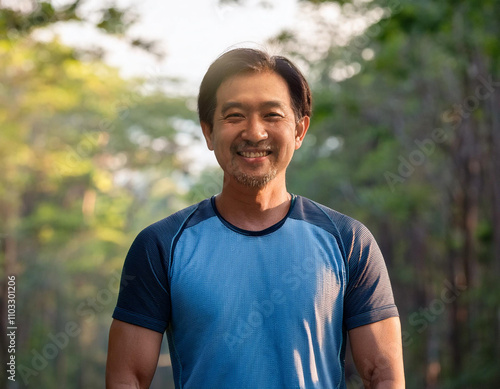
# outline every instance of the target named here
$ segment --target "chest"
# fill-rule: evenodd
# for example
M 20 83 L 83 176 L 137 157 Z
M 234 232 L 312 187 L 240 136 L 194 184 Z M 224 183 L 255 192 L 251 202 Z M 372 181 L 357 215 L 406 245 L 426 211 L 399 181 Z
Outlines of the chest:
M 317 310 L 329 312 L 342 305 L 345 286 L 345 265 L 337 242 L 331 235 L 316 227 L 290 219 L 278 230 L 264 236 L 247 236 L 228 229 L 215 218 L 210 221 L 186 230 L 178 240 L 174 250 L 170 281 L 173 325 L 199 325 L 204 327 L 211 323 L 231 322 L 235 317 L 245 317 L 256 309 L 264 319 L 268 317 L 295 320 L 317 316 Z

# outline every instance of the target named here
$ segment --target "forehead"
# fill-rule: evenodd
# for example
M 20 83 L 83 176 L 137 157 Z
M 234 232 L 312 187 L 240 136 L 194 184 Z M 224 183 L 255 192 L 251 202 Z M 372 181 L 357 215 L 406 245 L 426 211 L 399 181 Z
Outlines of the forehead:
M 291 99 L 287 83 L 280 75 L 272 71 L 266 71 L 262 72 L 247 72 L 232 76 L 223 81 L 217 90 L 216 94 L 217 106 L 219 108 L 223 104 L 229 101 L 235 101 L 245 103 L 272 101 L 280 101 L 283 105 L 291 106 Z

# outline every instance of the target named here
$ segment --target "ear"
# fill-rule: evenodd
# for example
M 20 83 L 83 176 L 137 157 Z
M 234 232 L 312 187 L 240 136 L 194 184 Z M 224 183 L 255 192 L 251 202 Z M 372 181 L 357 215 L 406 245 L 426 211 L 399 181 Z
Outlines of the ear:
M 205 138 L 208 149 L 212 151 L 214 150 L 213 146 L 212 137 L 212 132 L 213 134 L 212 127 L 207 123 L 202 121 L 200 124 L 201 124 L 202 131 Z
M 299 149 L 301 146 L 304 138 L 306 134 L 309 127 L 310 122 L 310 118 L 309 116 L 305 116 L 301 119 L 300 119 L 296 126 L 295 135 L 296 135 L 295 140 L 295 150 Z

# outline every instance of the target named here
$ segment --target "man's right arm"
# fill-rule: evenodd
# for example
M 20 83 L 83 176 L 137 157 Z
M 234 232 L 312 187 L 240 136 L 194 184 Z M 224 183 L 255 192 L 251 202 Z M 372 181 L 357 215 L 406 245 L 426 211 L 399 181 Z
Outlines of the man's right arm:
M 155 373 L 158 361 L 162 339 L 162 334 L 158 332 L 145 328 L 114 319 L 111 325 L 109 337 L 107 362 L 106 369 L 106 389 L 127 389 L 132 388 L 137 389 L 148 388 Z

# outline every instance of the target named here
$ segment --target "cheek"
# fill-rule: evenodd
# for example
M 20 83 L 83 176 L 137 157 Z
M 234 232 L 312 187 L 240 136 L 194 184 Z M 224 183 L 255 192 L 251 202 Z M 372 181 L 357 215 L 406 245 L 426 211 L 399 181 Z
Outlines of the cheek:
M 212 144 L 213 148 L 212 149 L 215 153 L 217 158 L 228 158 L 228 157 L 231 153 L 232 142 L 228 138 L 220 137 L 216 137 L 212 139 Z

